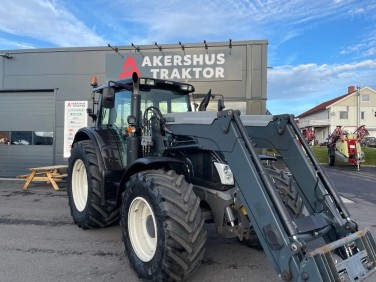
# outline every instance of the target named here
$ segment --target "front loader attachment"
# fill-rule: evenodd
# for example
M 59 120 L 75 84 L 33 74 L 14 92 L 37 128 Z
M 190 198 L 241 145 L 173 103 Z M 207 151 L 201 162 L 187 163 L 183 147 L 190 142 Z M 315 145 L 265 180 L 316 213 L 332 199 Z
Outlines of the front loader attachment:
M 308 253 L 302 262 L 300 268 L 300 281 L 306 281 L 309 276 L 310 268 L 316 267 L 318 269 L 313 269 L 314 273 L 319 273 L 322 281 L 360 281 L 376 272 L 375 265 L 375 250 L 376 246 L 373 238 L 370 232 L 366 228 L 365 230 L 359 231 L 326 245 L 316 249 L 313 251 Z M 342 251 L 343 259 L 339 255 Z
M 190 136 L 201 149 L 221 152 L 231 169 L 234 176 L 239 198 L 271 264 L 280 277 L 286 281 L 360 281 L 372 275 L 376 268 L 376 244 L 369 230 L 358 231 L 356 223 L 351 220 L 349 213 L 333 185 L 304 139 L 291 115 L 265 116 L 241 116 L 238 111 L 227 110 L 216 113 L 210 112 L 168 114 L 165 118 L 167 127 L 175 136 Z M 266 170 L 258 157 L 259 151 L 268 148 L 278 151 L 295 184 L 296 189 L 304 204 L 304 215 L 296 218 L 291 217 Z

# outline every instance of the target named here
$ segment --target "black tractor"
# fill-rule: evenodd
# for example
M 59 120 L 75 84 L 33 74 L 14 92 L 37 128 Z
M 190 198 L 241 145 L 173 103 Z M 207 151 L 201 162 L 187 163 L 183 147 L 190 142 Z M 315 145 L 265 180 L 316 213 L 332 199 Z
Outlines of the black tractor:
M 368 277 L 375 267 L 375 244 L 369 232 L 358 234 L 356 225 L 350 218 L 346 208 L 309 148 L 291 116 L 241 116 L 239 111 L 225 109 L 222 99 L 218 104 L 218 112 L 205 111 L 212 95 L 210 91 L 198 106 L 191 98 L 195 88 L 190 84 L 147 78 L 139 78 L 135 73 L 131 79 L 109 82 L 92 90 L 93 107 L 87 111 L 95 122 L 95 126 L 78 130 L 73 142 L 68 170 L 68 192 L 70 209 L 74 222 L 83 229 L 105 227 L 120 222 L 126 252 L 132 266 L 140 278 L 146 281 L 176 281 L 185 279 L 197 268 L 204 255 L 206 236 L 205 223 L 213 223 L 218 233 L 228 238 L 236 238 L 253 246 L 259 246 L 263 248 L 276 271 L 284 280 L 305 281 L 336 281 L 344 276 L 343 268 L 349 277 Z M 322 237 L 327 244 L 334 242 L 338 245 L 324 249 L 329 253 L 334 253 L 347 263 L 337 267 L 335 260 L 328 256 L 309 252 L 307 242 Z M 277 158 L 273 156 L 261 155 L 265 148 L 271 148 L 280 155 L 283 169 L 276 169 Z M 348 242 L 350 233 L 354 242 Z

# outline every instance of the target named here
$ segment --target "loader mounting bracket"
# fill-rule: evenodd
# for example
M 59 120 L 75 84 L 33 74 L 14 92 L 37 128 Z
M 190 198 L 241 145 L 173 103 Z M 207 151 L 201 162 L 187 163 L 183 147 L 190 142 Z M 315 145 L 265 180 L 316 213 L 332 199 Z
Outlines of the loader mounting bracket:
M 282 135 L 284 132 L 287 124 L 290 120 L 291 116 L 286 114 L 282 115 L 277 115 L 273 116 L 273 118 L 274 124 L 277 130 L 278 134 Z
M 220 126 L 222 131 L 226 134 L 228 133 L 230 128 L 230 124 L 234 116 L 235 112 L 234 110 L 227 110 L 223 111 L 219 111 L 217 114 L 217 118 L 218 116 Z M 238 114 L 240 115 L 240 111 Z

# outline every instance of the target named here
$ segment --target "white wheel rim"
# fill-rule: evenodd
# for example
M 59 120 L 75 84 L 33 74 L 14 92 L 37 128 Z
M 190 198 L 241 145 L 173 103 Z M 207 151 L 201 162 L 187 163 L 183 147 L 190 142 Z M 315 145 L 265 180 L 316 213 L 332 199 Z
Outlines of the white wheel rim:
M 77 159 L 73 167 L 72 174 L 72 192 L 74 203 L 78 211 L 82 212 L 86 206 L 87 201 L 88 197 L 88 187 L 87 174 L 85 166 L 82 160 L 81 159 Z
M 155 217 L 153 211 L 147 201 L 140 197 L 136 197 L 132 202 L 129 209 L 128 218 L 128 230 L 131 243 L 134 250 L 139 259 L 145 262 L 149 261 L 153 258 L 156 251 L 157 245 L 157 231 Z

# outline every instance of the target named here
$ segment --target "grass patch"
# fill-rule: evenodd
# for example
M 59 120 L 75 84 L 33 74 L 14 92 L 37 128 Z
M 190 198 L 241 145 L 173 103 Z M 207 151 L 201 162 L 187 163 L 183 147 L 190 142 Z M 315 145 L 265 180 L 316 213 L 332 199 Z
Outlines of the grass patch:
M 313 150 L 313 151 L 316 157 L 320 163 L 328 163 L 328 150 L 326 146 L 314 146 L 310 148 Z
M 315 155 L 321 164 L 322 163 L 328 163 L 328 150 L 326 146 L 315 146 L 311 147 Z M 362 148 L 363 153 L 364 151 L 365 157 L 365 162 L 361 164 L 366 165 L 376 166 L 376 148 Z

